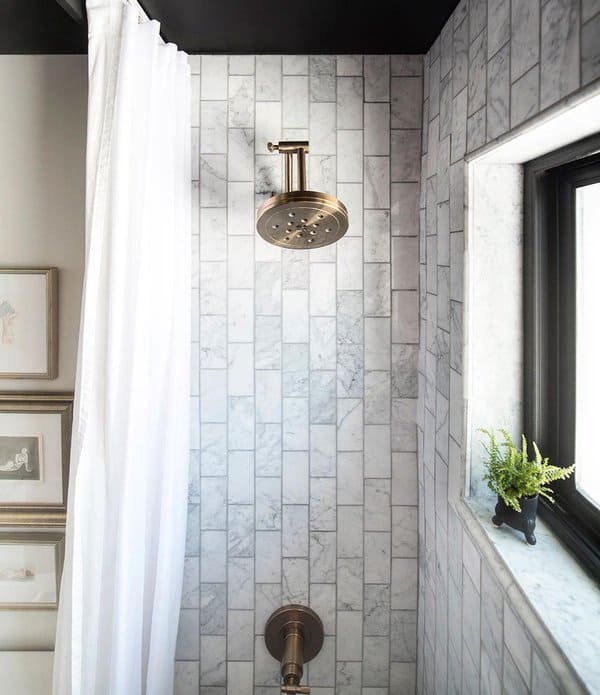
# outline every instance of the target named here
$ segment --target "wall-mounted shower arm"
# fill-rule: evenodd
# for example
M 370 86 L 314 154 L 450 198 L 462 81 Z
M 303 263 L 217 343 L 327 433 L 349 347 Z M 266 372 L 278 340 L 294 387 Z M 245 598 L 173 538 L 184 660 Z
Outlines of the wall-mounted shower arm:
M 269 152 L 278 152 L 285 155 L 285 192 L 289 192 L 293 190 L 293 178 L 292 174 L 293 166 L 293 159 L 294 153 L 297 157 L 297 190 L 302 191 L 306 190 L 306 156 L 309 151 L 309 141 L 283 141 L 278 143 L 269 142 L 267 146 Z

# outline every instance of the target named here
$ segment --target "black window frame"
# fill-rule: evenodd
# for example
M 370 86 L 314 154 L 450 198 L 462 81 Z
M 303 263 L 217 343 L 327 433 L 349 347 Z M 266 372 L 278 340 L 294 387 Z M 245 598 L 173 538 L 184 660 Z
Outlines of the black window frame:
M 575 190 L 579 186 L 600 181 L 600 133 L 567 146 L 525 164 L 524 169 L 524 256 L 523 260 L 524 284 L 524 421 L 526 436 L 538 443 L 542 452 L 554 465 L 569 466 L 575 461 L 575 421 L 576 362 L 575 343 L 576 319 Z M 540 498 L 539 514 L 592 575 L 600 581 L 600 510 L 576 489 L 575 474 L 566 480 L 554 482 L 555 504 Z

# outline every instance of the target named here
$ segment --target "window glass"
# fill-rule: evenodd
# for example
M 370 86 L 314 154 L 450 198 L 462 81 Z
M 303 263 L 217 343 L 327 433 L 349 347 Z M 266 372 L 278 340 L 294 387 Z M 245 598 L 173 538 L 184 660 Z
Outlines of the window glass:
M 576 419 L 575 436 L 576 488 L 596 506 L 600 507 L 600 280 L 600 182 L 589 185 L 578 187 L 576 191 L 576 245 L 577 249 L 576 286 Z

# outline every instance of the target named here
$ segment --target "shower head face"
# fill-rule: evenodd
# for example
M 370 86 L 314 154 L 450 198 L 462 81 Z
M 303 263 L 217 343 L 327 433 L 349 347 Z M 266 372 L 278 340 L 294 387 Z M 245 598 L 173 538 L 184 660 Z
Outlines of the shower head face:
M 336 198 L 325 193 L 313 191 L 292 191 L 273 196 L 260 209 L 257 224 L 257 231 L 267 242 L 283 248 L 300 250 L 319 248 L 337 242 L 348 230 L 348 212 L 343 203 Z

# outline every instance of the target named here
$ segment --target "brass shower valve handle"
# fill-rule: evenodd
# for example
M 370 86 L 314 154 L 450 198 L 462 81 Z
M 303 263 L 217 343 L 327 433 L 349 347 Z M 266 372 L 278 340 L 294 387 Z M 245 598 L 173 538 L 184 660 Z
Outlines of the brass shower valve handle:
M 310 695 L 311 691 L 310 687 L 308 686 L 281 685 L 281 693 L 297 694 L 301 694 Z

